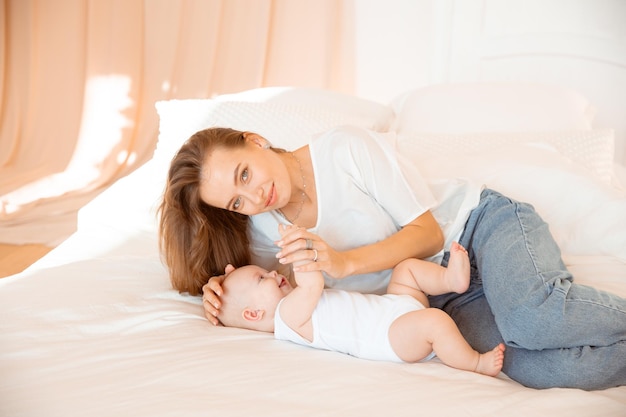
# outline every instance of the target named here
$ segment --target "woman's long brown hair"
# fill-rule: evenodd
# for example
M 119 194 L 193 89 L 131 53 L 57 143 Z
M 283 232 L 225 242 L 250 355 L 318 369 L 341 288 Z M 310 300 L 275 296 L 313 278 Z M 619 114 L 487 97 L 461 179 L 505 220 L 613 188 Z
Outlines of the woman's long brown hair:
M 243 132 L 225 128 L 210 128 L 198 132 L 189 138 L 176 154 L 171 163 L 163 199 L 159 208 L 159 247 L 170 273 L 170 277 L 173 287 L 180 292 L 187 292 L 192 295 L 201 294 L 203 285 L 207 283 L 210 277 L 223 274 L 227 264 L 232 264 L 236 267 L 250 264 L 250 255 L 248 229 L 248 216 L 207 205 L 200 198 L 201 171 L 208 154 L 218 147 L 233 148 L 246 146 Z

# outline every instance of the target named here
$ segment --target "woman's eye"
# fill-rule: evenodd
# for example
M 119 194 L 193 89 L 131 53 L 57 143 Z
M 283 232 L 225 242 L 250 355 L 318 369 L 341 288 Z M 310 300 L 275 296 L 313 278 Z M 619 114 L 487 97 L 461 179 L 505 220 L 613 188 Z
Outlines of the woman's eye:
M 248 181 L 249 177 L 249 173 L 247 168 L 244 168 L 241 172 L 240 177 L 240 181 L 245 184 Z M 237 211 L 241 208 L 242 202 L 242 198 L 238 197 L 234 202 L 232 206 L 232 210 Z

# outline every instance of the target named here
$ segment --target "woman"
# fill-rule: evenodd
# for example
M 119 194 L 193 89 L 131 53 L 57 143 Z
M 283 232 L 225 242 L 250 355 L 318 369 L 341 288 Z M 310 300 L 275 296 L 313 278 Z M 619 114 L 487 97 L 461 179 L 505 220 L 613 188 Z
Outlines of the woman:
M 428 258 L 447 266 L 448 252 L 441 251 L 455 239 L 469 251 L 472 267 L 471 288 L 465 293 L 430 297 L 431 306 L 442 308 L 451 315 L 474 350 L 485 351 L 503 341 L 508 351 L 503 370 L 508 376 L 527 386 L 542 388 L 558 386 L 599 389 L 626 384 L 626 299 L 574 283 L 561 259 L 560 252 L 547 227 L 530 205 L 518 203 L 496 192 L 462 181 L 428 185 L 411 164 L 403 162 L 378 134 L 349 126 L 332 130 L 291 153 L 273 149 L 265 138 L 253 133 L 217 128 L 203 130 L 192 136 L 173 159 L 161 211 L 161 246 L 175 288 L 195 295 L 204 290 L 204 307 L 211 322 L 217 324 L 223 271 L 252 262 L 270 270 L 306 259 L 313 260 L 299 269 L 324 271 L 326 286 L 381 294 L 387 285 L 392 267 L 407 257 Z M 278 223 L 303 226 L 282 238 L 278 234 Z

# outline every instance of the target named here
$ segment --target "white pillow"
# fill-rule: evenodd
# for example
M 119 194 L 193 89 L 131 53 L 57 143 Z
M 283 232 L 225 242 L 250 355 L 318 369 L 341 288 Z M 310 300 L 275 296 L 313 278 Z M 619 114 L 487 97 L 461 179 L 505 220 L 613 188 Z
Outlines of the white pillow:
M 626 262 L 626 224 L 623 220 L 626 209 L 626 194 L 587 174 L 586 170 L 564 157 L 553 147 L 547 144 L 519 143 L 484 152 L 464 154 L 460 153 L 442 154 L 437 157 L 421 160 L 418 165 L 422 174 L 431 182 L 446 181 L 456 178 L 465 178 L 493 189 L 515 199 L 533 204 L 538 212 L 547 222 L 564 255 L 611 255 Z
M 577 92 L 557 86 L 532 83 L 508 82 L 498 83 L 457 83 L 433 85 L 404 93 L 392 101 L 391 106 L 398 116 L 394 128 L 399 134 L 414 132 L 447 133 L 552 131 L 559 130 L 575 130 L 590 129 L 594 111 L 588 100 Z
M 387 106 L 371 101 L 331 91 L 301 88 L 279 87 L 269 87 L 220 96 L 213 99 L 193 99 L 160 101 L 155 104 L 160 120 L 160 129 L 158 142 L 153 161 L 166 169 L 177 150 L 192 134 L 202 129 L 215 126 L 228 127 L 239 130 L 256 132 L 267 138 L 275 146 L 291 150 L 304 145 L 315 135 L 340 125 L 352 125 L 383 132 L 388 130 L 394 117 L 392 110 Z
M 613 160 L 614 156 L 614 131 L 610 129 L 559 131 L 554 132 L 480 133 L 458 135 L 454 134 L 410 133 L 398 134 L 396 138 L 398 148 L 400 152 L 412 154 L 414 158 L 427 159 L 448 155 L 488 152 L 511 145 L 527 143 L 543 143 L 551 145 L 564 156 L 581 166 L 607 183 L 611 183 L 614 172 Z

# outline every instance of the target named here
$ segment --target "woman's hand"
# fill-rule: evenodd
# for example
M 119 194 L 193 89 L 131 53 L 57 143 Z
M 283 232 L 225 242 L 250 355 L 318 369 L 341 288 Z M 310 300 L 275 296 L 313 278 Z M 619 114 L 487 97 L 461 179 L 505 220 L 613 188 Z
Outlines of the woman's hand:
M 317 235 L 312 233 L 301 227 L 290 227 L 282 234 L 282 238 L 276 243 L 281 249 L 276 256 L 281 264 L 288 264 L 301 263 L 293 268 L 294 272 L 324 271 L 330 276 L 336 279 L 344 278 L 349 275 L 348 266 L 346 260 L 341 252 L 336 251 Z
M 209 279 L 208 283 L 203 286 L 203 305 L 207 319 L 214 325 L 221 325 L 217 317 L 219 313 L 219 308 L 221 307 L 221 303 L 219 296 L 223 295 L 223 290 L 221 285 L 227 275 L 235 269 L 231 264 L 228 264 L 225 269 L 225 273 L 226 274 L 212 277 Z
M 281 264 L 292 264 L 297 261 L 308 260 L 307 264 L 294 267 L 294 271 L 305 272 L 320 270 L 325 272 L 335 279 L 339 279 L 358 274 L 364 274 L 393 268 L 400 262 L 408 258 L 424 258 L 435 255 L 442 249 L 444 241 L 444 235 L 438 223 L 430 211 L 426 211 L 407 224 L 398 231 L 384 239 L 377 242 L 343 251 L 336 251 L 318 236 L 302 228 L 294 228 L 275 243 L 282 249 L 276 256 Z

